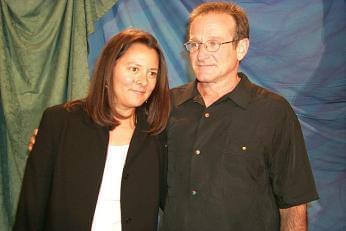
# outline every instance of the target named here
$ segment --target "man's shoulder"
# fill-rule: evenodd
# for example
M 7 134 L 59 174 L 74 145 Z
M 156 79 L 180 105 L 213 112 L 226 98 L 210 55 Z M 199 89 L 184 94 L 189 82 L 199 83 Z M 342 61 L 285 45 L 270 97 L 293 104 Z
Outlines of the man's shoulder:
M 187 90 L 192 90 L 194 86 L 195 81 L 190 81 L 192 82 L 189 82 L 185 84 L 175 87 L 170 89 L 170 93 L 173 95 L 178 95 L 186 91 Z
M 191 81 L 183 85 L 175 87 L 170 90 L 170 96 L 173 103 L 174 106 L 176 103 L 183 102 L 193 96 L 193 94 L 195 86 L 195 81 Z
M 288 101 L 281 95 L 271 90 L 258 85 L 254 83 L 250 82 L 249 87 L 252 100 L 255 103 L 274 104 L 280 106 L 278 105 L 284 106 L 284 107 L 289 105 Z
M 293 109 L 288 100 L 278 93 L 266 88 L 262 87 L 250 82 L 250 88 L 249 86 L 251 96 L 250 107 L 258 113 L 258 115 L 266 115 L 267 119 L 279 120 L 285 118 L 289 118 L 296 117 L 295 113 Z

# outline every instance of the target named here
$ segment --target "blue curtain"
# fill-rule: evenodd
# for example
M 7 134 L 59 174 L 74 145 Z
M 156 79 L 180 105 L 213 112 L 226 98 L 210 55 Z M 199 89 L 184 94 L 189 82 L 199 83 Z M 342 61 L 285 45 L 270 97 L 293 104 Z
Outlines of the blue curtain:
M 305 138 L 309 156 L 320 196 L 320 200 L 312 203 L 309 209 L 309 220 L 310 230 L 316 231 L 333 230 L 346 230 L 346 94 L 346 64 L 345 1 L 300 0 L 280 1 L 274 0 L 260 1 L 246 1 L 235 1 L 247 11 L 250 21 L 251 34 L 250 32 L 251 45 L 248 55 L 241 65 L 241 70 L 249 76 L 251 80 L 264 87 L 281 94 L 291 103 L 300 120 Z M 185 26 L 189 12 L 198 4 L 206 1 L 196 0 L 120 0 L 96 25 L 96 30 L 89 38 L 89 65 L 91 70 L 96 58 L 104 44 L 112 35 L 128 27 L 137 27 L 153 33 L 158 39 L 165 52 L 168 62 L 171 88 L 185 83 L 193 78 L 187 62 L 186 55 L 182 45 L 185 40 Z

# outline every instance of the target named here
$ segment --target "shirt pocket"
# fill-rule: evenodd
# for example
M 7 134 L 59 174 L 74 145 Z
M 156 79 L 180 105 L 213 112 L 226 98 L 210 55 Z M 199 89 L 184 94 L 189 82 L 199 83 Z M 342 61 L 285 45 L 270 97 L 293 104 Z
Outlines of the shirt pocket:
M 225 170 L 225 176 L 230 179 L 226 179 L 227 182 L 231 179 L 239 183 L 239 187 L 247 187 L 252 189 L 256 186 L 262 187 L 268 181 L 267 177 L 268 177 L 267 173 L 264 149 L 263 145 L 257 141 L 253 139 L 249 141 L 243 141 L 239 139 L 235 139 L 227 142 L 224 147 L 223 158 L 223 162 Z
M 251 156 L 257 156 L 261 154 L 262 150 L 262 148 L 260 144 L 257 143 L 259 142 L 253 141 L 227 141 L 224 147 L 224 153 L 227 155 L 232 155 L 241 156 L 245 158 L 251 158 Z

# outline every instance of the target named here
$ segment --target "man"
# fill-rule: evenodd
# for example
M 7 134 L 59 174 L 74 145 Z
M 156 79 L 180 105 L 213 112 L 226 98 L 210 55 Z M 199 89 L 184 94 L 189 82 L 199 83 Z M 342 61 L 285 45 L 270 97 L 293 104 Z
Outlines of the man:
M 300 126 L 295 113 L 284 98 L 251 83 L 245 75 L 238 72 L 240 62 L 245 56 L 249 47 L 249 29 L 247 16 L 240 7 L 232 3 L 214 3 L 200 4 L 190 15 L 187 32 L 188 42 L 184 43 L 188 51 L 191 64 L 196 77 L 195 81 L 172 90 L 173 107 L 168 128 L 168 192 L 165 210 L 162 218 L 161 231 L 243 230 L 307 230 L 307 212 L 306 203 L 318 198 Z

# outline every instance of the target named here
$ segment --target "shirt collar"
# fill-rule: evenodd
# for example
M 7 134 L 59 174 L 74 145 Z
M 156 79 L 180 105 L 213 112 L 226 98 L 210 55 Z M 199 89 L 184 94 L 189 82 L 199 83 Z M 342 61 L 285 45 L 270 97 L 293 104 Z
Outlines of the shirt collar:
M 228 93 L 224 96 L 229 98 L 235 103 L 241 107 L 245 109 L 246 109 L 250 102 L 251 98 L 251 86 L 252 84 L 248 79 L 246 75 L 240 72 L 239 71 L 238 75 L 241 79 L 240 81 L 234 89 L 234 90 Z M 181 87 L 180 95 L 176 101 L 177 105 L 178 106 L 191 99 L 195 101 L 199 101 L 201 99 L 201 95 L 199 93 L 197 89 L 197 81 L 195 80 Z
M 191 99 L 196 100 L 200 97 L 201 97 L 197 89 L 197 80 L 190 82 L 180 88 L 179 95 L 176 100 L 176 105 L 178 105 L 178 106 Z
M 227 94 L 226 94 L 231 100 L 244 109 L 246 109 L 250 102 L 251 98 L 251 88 L 252 84 L 249 80 L 246 75 L 240 72 L 238 75 L 241 79 L 240 81 L 234 89 L 234 90 Z

